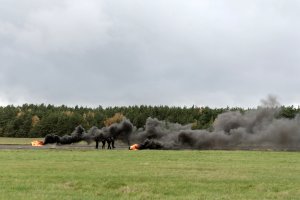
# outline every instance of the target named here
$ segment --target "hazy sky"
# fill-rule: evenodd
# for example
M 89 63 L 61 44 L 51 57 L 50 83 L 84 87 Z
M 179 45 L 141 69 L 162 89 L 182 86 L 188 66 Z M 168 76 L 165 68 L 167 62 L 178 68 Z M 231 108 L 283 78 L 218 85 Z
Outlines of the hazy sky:
M 90 106 L 98 106 L 133 105 L 138 104 L 188 106 L 192 105 L 217 107 L 232 106 L 255 107 L 261 99 L 270 94 L 278 95 L 280 103 L 287 105 L 294 104 L 298 105 L 300 101 L 300 1 L 288 0 L 186 0 L 46 0 L 0 0 L 0 105 L 31 103 L 42 103 Z

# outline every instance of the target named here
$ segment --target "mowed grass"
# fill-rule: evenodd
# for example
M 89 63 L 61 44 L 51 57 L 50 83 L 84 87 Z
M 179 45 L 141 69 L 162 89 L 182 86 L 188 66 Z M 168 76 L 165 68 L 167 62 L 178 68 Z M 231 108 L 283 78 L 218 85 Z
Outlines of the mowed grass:
M 0 199 L 7 199 L 112 199 L 245 199 L 300 199 L 300 153 L 296 152 L 224 151 L 152 151 L 148 150 L 138 151 L 116 150 L 79 150 L 36 149 L 32 150 L 0 150 Z
M 19 145 L 30 144 L 31 146 L 31 142 L 35 140 L 42 140 L 45 138 L 21 138 L 5 137 L 0 137 L 0 144 L 21 144 Z

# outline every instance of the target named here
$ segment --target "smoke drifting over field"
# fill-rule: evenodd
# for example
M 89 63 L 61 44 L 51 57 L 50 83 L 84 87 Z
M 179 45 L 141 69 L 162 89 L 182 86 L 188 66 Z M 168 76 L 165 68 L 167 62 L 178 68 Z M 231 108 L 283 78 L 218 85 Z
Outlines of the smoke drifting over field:
M 300 148 L 300 116 L 297 116 L 293 119 L 277 118 L 278 113 L 280 110 L 279 105 L 274 97 L 269 97 L 268 101 L 263 99 L 261 107 L 241 113 L 237 111 L 233 112 L 228 112 L 220 114 L 213 123 L 213 131 L 203 130 L 191 130 L 191 126 L 182 126 L 178 124 L 169 123 L 155 119 L 149 118 L 146 123 L 145 130 L 132 135 L 132 139 L 140 143 L 140 149 L 219 149 L 260 148 L 283 149 L 296 148 Z
M 111 126 L 100 129 L 93 127 L 87 132 L 79 125 L 71 135 L 66 135 L 61 137 L 56 135 L 46 135 L 44 144 L 50 143 L 69 144 L 84 141 L 90 143 L 94 141 L 98 142 L 104 140 L 120 140 L 129 145 L 134 143 L 138 143 L 139 149 L 241 149 L 245 148 L 250 149 L 256 148 L 281 149 L 300 149 L 300 117 L 298 114 L 294 119 L 278 118 L 280 108 L 279 104 L 274 97 L 270 97 L 266 100 L 262 100 L 262 105 L 256 109 L 249 110 L 244 113 L 237 111 L 230 111 L 220 114 L 215 120 L 212 126 L 212 130 L 192 130 L 191 125 L 182 125 L 159 120 L 151 118 L 148 118 L 145 125 L 145 129 L 136 130 L 130 121 L 126 119 L 119 123 L 112 124 Z
M 94 141 L 98 141 L 97 142 L 109 139 L 118 139 L 129 144 L 129 137 L 132 132 L 133 127 L 130 121 L 126 119 L 125 118 L 122 122 L 113 124 L 108 127 L 104 127 L 100 129 L 94 126 L 86 132 L 84 128 L 81 125 L 75 128 L 75 130 L 70 134 L 72 135 L 65 135 L 61 137 L 57 135 L 52 134 L 46 135 L 46 136 L 44 140 L 44 144 L 51 144 L 55 143 L 65 145 L 63 144 L 68 144 L 77 143 L 81 141 L 85 141 L 88 143 L 90 143 Z

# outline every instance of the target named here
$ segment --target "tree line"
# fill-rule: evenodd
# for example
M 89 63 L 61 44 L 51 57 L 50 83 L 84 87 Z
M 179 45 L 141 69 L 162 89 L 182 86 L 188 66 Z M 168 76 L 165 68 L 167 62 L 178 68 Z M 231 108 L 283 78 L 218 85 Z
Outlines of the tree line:
M 76 126 L 81 125 L 86 129 L 88 129 L 93 126 L 101 128 L 109 125 L 119 118 L 125 116 L 138 128 L 143 128 L 148 117 L 156 118 L 160 120 L 163 120 L 174 123 L 187 124 L 192 124 L 192 129 L 209 129 L 218 115 L 227 111 L 237 111 L 244 112 L 250 109 L 236 108 L 219 108 L 199 107 L 195 106 L 189 107 L 150 106 L 145 105 L 137 106 L 110 107 L 104 108 L 100 106 L 96 108 L 81 107 L 77 106 L 73 107 L 69 107 L 64 105 L 58 106 L 41 104 L 37 105 L 33 104 L 24 104 L 21 106 L 16 106 L 10 105 L 0 107 L 0 137 L 43 137 L 48 134 L 56 134 L 61 136 L 72 132 Z M 294 118 L 296 114 L 300 112 L 300 107 L 296 108 L 292 106 L 282 106 L 278 117 Z

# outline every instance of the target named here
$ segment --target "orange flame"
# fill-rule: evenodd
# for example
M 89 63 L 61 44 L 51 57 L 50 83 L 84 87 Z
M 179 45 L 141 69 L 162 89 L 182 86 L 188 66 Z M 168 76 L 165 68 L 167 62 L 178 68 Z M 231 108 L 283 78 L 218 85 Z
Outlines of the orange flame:
M 140 146 L 139 144 L 134 144 L 130 146 L 129 150 L 139 150 Z
M 43 146 L 44 145 L 43 141 L 35 140 L 37 141 L 33 141 L 31 142 L 32 146 Z

